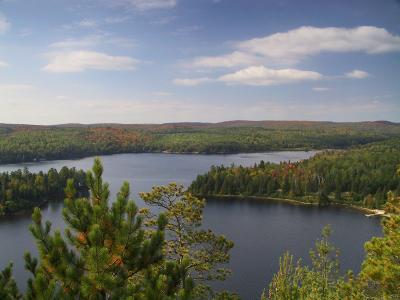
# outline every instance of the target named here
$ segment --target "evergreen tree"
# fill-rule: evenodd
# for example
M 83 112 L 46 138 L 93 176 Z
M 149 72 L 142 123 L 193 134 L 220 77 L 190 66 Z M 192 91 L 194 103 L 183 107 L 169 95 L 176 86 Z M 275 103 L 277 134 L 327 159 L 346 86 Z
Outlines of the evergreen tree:
M 333 300 L 340 299 L 338 285 L 340 284 L 339 269 L 338 250 L 330 244 L 329 240 L 330 232 L 330 227 L 325 227 L 322 232 L 322 238 L 316 242 L 315 249 L 310 250 L 311 267 L 303 266 L 300 259 L 295 265 L 293 261 L 293 256 L 286 252 L 280 260 L 279 271 L 274 276 L 269 287 L 268 293 L 264 292 L 261 297 L 262 300 L 266 299 L 281 300 L 293 300 L 302 299 L 306 300 L 323 299 L 328 299 Z
M 33 215 L 33 223 L 30 228 L 39 249 L 39 259 L 33 258 L 29 253 L 25 255 L 26 267 L 32 274 L 32 278 L 28 280 L 26 299 L 100 299 L 155 299 L 160 300 L 171 299 L 189 299 L 193 288 L 193 283 L 186 273 L 187 261 L 183 260 L 179 262 L 165 261 L 163 252 L 164 240 L 164 230 L 168 220 L 162 213 L 156 220 L 155 230 L 149 231 L 145 230 L 143 223 L 144 216 L 129 197 L 129 183 L 123 184 L 115 202 L 109 205 L 109 191 L 108 184 L 102 181 L 103 168 L 99 159 L 95 159 L 93 170 L 87 173 L 87 181 L 90 191 L 90 197 L 77 199 L 73 180 L 69 180 L 65 190 L 66 196 L 63 214 L 67 227 L 65 231 L 66 240 L 57 229 L 52 235 L 50 222 L 43 223 L 40 208 L 35 208 Z
M 363 263 L 360 275 L 362 286 L 370 296 L 376 299 L 400 299 L 400 197 L 395 197 L 394 193 L 389 193 L 388 200 L 385 210 L 391 214 L 388 218 L 383 221 L 383 227 L 384 237 L 375 237 L 365 244 L 366 257 Z
M 282 193 L 283 195 L 287 195 L 290 190 L 290 187 L 289 176 L 286 175 L 283 179 L 282 186 L 281 185 Z
M 271 178 L 268 182 L 267 189 L 267 193 L 268 195 L 272 195 L 276 190 L 276 182 L 274 178 Z
M 5 300 L 13 300 L 20 299 L 21 295 L 20 295 L 15 281 L 13 277 L 12 276 L 12 263 L 10 263 L 0 274 L 0 299 Z
M 210 230 L 201 229 L 203 211 L 205 204 L 205 200 L 200 199 L 185 191 L 183 186 L 172 183 L 166 186 L 153 187 L 151 192 L 140 194 L 143 200 L 149 205 L 162 210 L 168 221 L 165 228 L 168 240 L 164 248 L 167 258 L 181 264 L 184 259 L 188 261 L 184 271 L 196 282 L 195 293 L 196 297 L 207 298 L 207 294 L 211 293 L 211 289 L 206 283 L 213 280 L 225 280 L 231 271 L 221 266 L 228 262 L 230 257 L 229 252 L 234 244 L 223 236 L 219 236 Z M 149 225 L 153 227 L 157 220 L 148 211 L 149 217 Z M 182 287 L 185 282 L 181 282 Z

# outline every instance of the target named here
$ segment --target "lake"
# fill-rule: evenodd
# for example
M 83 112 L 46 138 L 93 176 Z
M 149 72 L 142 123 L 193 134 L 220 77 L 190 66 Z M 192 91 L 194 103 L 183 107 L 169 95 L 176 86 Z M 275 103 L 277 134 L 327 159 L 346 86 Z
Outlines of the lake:
M 373 236 L 380 235 L 381 231 L 378 218 L 366 218 L 363 214 L 350 209 L 333 207 L 329 208 L 297 206 L 283 203 L 264 201 L 223 199 L 225 200 L 209 200 L 204 210 L 204 227 L 210 228 L 234 241 L 235 245 L 231 253 L 231 261 L 229 265 L 233 272 L 232 276 L 224 282 L 215 285 L 219 288 L 236 292 L 244 299 L 257 299 L 278 268 L 279 257 L 287 250 L 308 262 L 308 252 L 320 234 L 322 228 L 329 223 L 333 228 L 332 241 L 341 251 L 341 265 L 344 270 L 351 268 L 357 272 L 364 255 L 363 244 Z M 150 190 L 152 186 L 176 182 L 187 186 L 199 174 L 207 172 L 212 165 L 240 165 L 249 166 L 262 160 L 273 162 L 302 160 L 311 156 L 316 152 L 287 151 L 264 153 L 223 155 L 167 154 L 122 154 L 101 157 L 105 170 L 104 179 L 110 183 L 111 195 L 115 195 L 123 181 L 131 182 L 132 196 L 140 207 L 144 204 L 138 197 L 136 193 Z M 24 288 L 28 275 L 23 266 L 23 255 L 26 250 L 36 254 L 34 242 L 28 230 L 31 221 L 29 214 L 0 219 L 0 269 L 4 268 L 11 259 L 14 263 L 14 274 L 20 287 Z M 7 165 L 0 166 L 0 172 L 10 171 L 27 166 L 31 172 L 46 171 L 51 168 L 59 169 L 64 166 L 87 170 L 92 167 L 93 157 L 84 159 Z M 62 203 L 51 203 L 43 208 L 43 219 L 52 221 L 53 227 L 64 228 L 61 215 Z

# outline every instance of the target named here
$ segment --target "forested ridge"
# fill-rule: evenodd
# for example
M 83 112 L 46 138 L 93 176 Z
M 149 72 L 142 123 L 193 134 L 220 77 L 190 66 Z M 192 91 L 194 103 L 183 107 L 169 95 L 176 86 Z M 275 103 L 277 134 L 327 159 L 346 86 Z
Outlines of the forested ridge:
M 342 148 L 400 137 L 400 124 L 382 121 L 374 122 L 344 123 L 297 121 L 233 121 L 220 123 L 184 123 L 137 125 L 109 124 L 86 125 L 72 124 L 53 126 L 14 125 L 0 124 L 0 163 L 9 163 L 78 158 L 89 156 L 107 154 L 149 152 L 204 153 L 230 153 L 268 151 L 292 149 L 302 150 L 313 149 Z
M 21 169 L 12 172 L 0 173 L 0 216 L 5 215 L 13 214 L 23 210 L 27 210 L 41 205 L 48 201 L 64 199 L 64 190 L 68 179 L 73 179 L 75 187 L 79 196 L 86 196 L 88 193 L 88 188 L 86 184 L 86 172 L 72 168 L 63 167 L 59 172 L 55 169 L 51 169 L 47 172 L 31 173 L 26 168 L 22 170 Z
M 400 138 L 352 148 L 348 150 L 329 150 L 318 153 L 314 157 L 298 162 L 283 162 L 276 164 L 263 161 L 251 167 L 233 166 L 213 166 L 209 172 L 203 175 L 199 175 L 189 188 L 195 194 L 204 196 L 215 195 L 227 195 L 260 196 L 295 199 L 304 202 L 326 205 L 332 202 L 357 205 L 369 208 L 380 208 L 386 203 L 388 191 L 394 191 L 400 195 L 400 184 L 396 175 L 396 169 L 400 162 Z

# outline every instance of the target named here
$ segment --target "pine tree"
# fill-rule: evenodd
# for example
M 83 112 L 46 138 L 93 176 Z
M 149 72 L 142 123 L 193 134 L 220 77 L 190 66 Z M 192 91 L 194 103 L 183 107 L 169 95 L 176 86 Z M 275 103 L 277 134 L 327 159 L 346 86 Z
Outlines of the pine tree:
M 165 186 L 152 187 L 151 192 L 139 194 L 147 204 L 163 211 L 168 221 L 166 228 L 166 233 L 168 240 L 165 246 L 166 255 L 168 259 L 176 261 L 180 264 L 184 259 L 188 261 L 184 272 L 196 281 L 195 293 L 197 297 L 206 298 L 211 291 L 210 287 L 206 283 L 213 280 L 225 280 L 231 271 L 221 266 L 228 262 L 230 257 L 229 252 L 234 244 L 223 236 L 216 235 L 213 231 L 201 228 L 203 211 L 205 204 L 205 200 L 200 199 L 185 191 L 183 186 L 172 183 Z M 157 221 L 149 214 L 149 226 L 153 226 Z
M 363 287 L 371 297 L 378 299 L 400 299 L 400 209 L 400 197 L 396 197 L 391 191 L 388 196 L 388 201 L 385 207 L 385 211 L 390 213 L 389 217 L 383 221 L 383 228 L 384 236 L 373 238 L 365 244 L 366 257 L 362 265 L 362 269 L 360 273 L 361 282 Z
M 283 195 L 287 195 L 290 189 L 290 186 L 289 177 L 286 175 L 283 180 L 281 188 L 282 188 L 282 193 Z
M 293 261 L 293 256 L 286 252 L 280 260 L 279 271 L 274 276 L 270 284 L 268 293 L 264 292 L 261 297 L 262 300 L 269 299 L 279 300 L 316 299 L 327 299 L 331 300 L 342 299 L 339 295 L 340 290 L 336 287 L 340 284 L 338 254 L 338 250 L 330 244 L 329 240 L 330 232 L 330 227 L 325 227 L 322 232 L 322 238 L 315 243 L 315 248 L 310 250 L 311 266 L 303 266 L 300 259 L 296 264 Z
M 43 223 L 40 209 L 36 208 L 32 216 L 33 222 L 30 229 L 36 241 L 39 252 L 39 259 L 33 258 L 28 252 L 25 256 L 26 267 L 32 274 L 32 279 L 29 278 L 26 299 L 32 300 L 41 299 L 45 300 L 54 299 L 139 299 L 155 299 L 159 300 L 190 299 L 193 283 L 187 275 L 186 270 L 187 261 L 183 260 L 179 262 L 165 261 L 163 250 L 164 242 L 164 231 L 168 219 L 162 214 L 157 217 L 154 230 L 145 230 L 143 223 L 144 216 L 129 197 L 129 183 L 123 184 L 115 202 L 109 205 L 109 191 L 108 184 L 102 181 L 103 168 L 99 159 L 95 159 L 93 172 L 87 172 L 87 181 L 90 191 L 90 197 L 77 199 L 73 180 L 69 180 L 65 190 L 66 196 L 63 214 L 67 227 L 65 231 L 66 240 L 57 229 L 51 234 L 51 222 Z M 12 295 L 13 285 L 11 281 L 8 295 Z M 6 291 L 0 286 L 0 292 Z M 6 271 L 6 279 L 10 277 Z
M 10 263 L 0 274 L 0 299 L 5 300 L 11 300 L 20 299 L 21 296 L 18 291 L 16 283 L 13 277 L 12 276 L 12 263 Z

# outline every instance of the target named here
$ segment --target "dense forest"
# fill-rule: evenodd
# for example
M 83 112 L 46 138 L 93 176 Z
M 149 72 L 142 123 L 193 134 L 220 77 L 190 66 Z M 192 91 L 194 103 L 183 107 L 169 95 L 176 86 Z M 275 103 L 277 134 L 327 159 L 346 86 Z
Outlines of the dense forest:
M 303 202 L 316 203 L 323 205 L 333 202 L 340 203 L 352 204 L 369 208 L 380 208 L 386 203 L 387 192 L 391 190 L 400 195 L 400 184 L 396 175 L 396 169 L 400 162 L 400 139 L 395 139 L 386 141 L 374 143 L 345 150 L 330 150 L 321 152 L 309 159 L 298 162 L 283 162 L 279 164 L 261 162 L 252 167 L 232 166 L 213 166 L 207 174 L 198 176 L 189 189 L 195 194 L 204 196 L 211 195 L 247 195 L 295 199 Z
M 33 208 L 41 205 L 48 201 L 64 199 L 64 190 L 68 179 L 74 179 L 74 184 L 80 196 L 87 196 L 88 190 L 86 183 L 86 174 L 81 170 L 78 171 L 74 168 L 63 167 L 59 172 L 54 169 L 50 169 L 47 173 L 41 172 L 36 174 L 28 171 L 28 169 L 18 170 L 13 172 L 0 174 L 0 216 L 6 214 L 13 214 L 19 211 Z
M 350 123 L 283 121 L 234 121 L 219 123 L 184 123 L 153 125 L 122 125 L 116 124 L 44 126 L 0 124 L 0 163 L 9 163 L 78 158 L 88 156 L 106 154 L 143 152 L 211 153 L 227 153 L 250 152 L 292 149 L 302 150 L 313 149 L 342 148 L 400 137 L 400 124 L 387 122 L 368 122 Z
M 150 192 L 140 194 L 148 206 L 139 210 L 134 201 L 129 199 L 130 188 L 127 182 L 122 185 L 115 202 L 109 203 L 110 190 L 102 178 L 103 167 L 97 158 L 92 171 L 88 171 L 86 179 L 90 192 L 87 197 L 79 197 L 73 178 L 67 181 L 65 205 L 63 216 L 67 226 L 64 237 L 59 230 L 52 231 L 50 221 L 43 222 L 40 208 L 35 208 L 32 218 L 33 222 L 29 228 L 37 244 L 38 259 L 29 253 L 24 254 L 25 267 L 31 274 L 24 294 L 20 293 L 12 274 L 12 262 L 0 274 L 0 299 L 8 300 L 25 299 L 72 299 L 187 300 L 196 299 L 237 300 L 238 296 L 227 291 L 215 291 L 207 284 L 207 280 L 224 280 L 230 271 L 220 267 L 229 260 L 229 253 L 234 244 L 224 237 L 202 227 L 202 216 L 205 203 L 175 184 L 153 188 Z M 310 252 L 311 264 L 306 266 L 301 260 L 295 262 L 293 255 L 287 252 L 280 258 L 279 269 L 260 296 L 261 300 L 280 300 L 351 299 L 364 300 L 399 299 L 400 265 L 400 198 L 389 192 L 385 210 L 389 213 L 382 222 L 383 236 L 373 238 L 365 244 L 366 255 L 358 275 L 349 270 L 345 275 L 341 275 L 339 267 L 340 263 L 338 251 L 329 241 L 330 227 L 326 227 Z M 150 206 L 160 208 L 160 214 L 150 214 Z M 381 145 L 375 145 L 376 149 L 383 149 Z M 400 177 L 400 169 L 396 172 Z

